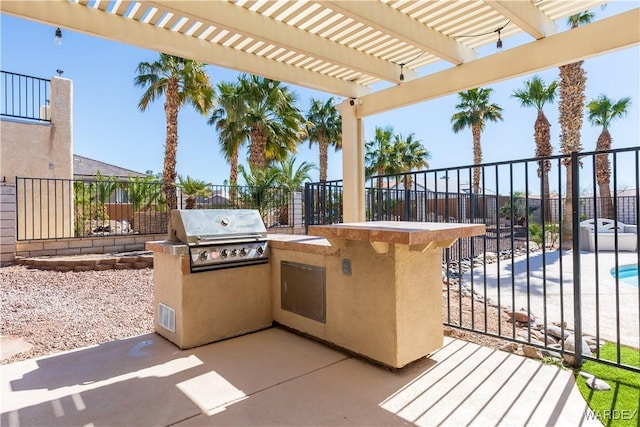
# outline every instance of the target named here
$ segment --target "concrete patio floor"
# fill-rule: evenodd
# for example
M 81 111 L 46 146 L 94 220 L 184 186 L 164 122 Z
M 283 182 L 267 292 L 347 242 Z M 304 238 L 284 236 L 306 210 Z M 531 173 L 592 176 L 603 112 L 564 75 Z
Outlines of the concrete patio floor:
M 183 351 L 156 334 L 150 334 L 65 353 L 0 366 L 1 426 L 126 426 L 176 425 L 185 426 L 230 425 L 312 425 L 317 426 L 460 425 L 548 425 L 569 426 L 601 424 L 585 417 L 587 406 L 576 387 L 571 372 L 515 355 L 459 340 L 445 338 L 445 346 L 430 357 L 393 372 L 278 327 L 197 348 Z

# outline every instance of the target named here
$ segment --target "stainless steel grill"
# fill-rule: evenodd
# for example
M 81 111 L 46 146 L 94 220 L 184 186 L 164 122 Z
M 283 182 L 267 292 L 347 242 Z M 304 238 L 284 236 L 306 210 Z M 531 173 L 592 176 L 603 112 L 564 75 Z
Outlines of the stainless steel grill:
M 191 271 L 196 272 L 267 263 L 268 257 L 267 232 L 258 210 L 243 209 L 233 210 L 203 209 L 205 210 L 171 210 L 169 226 L 168 241 L 179 241 L 187 245 L 189 250 Z

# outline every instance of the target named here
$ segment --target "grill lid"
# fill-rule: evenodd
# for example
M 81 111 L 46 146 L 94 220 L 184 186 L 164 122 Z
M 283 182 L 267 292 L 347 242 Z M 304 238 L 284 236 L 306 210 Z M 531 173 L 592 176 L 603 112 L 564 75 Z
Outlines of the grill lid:
M 266 239 L 267 233 L 265 226 L 258 211 L 250 209 L 205 209 L 183 210 L 171 210 L 168 240 L 179 241 L 191 245 L 214 243 L 222 241 L 246 239 Z

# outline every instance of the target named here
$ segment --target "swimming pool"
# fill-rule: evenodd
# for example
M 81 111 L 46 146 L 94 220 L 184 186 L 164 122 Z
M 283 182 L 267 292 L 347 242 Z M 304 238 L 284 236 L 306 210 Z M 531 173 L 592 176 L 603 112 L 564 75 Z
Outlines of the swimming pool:
M 618 276 L 620 280 L 624 282 L 637 287 L 639 286 L 638 269 L 638 264 L 630 264 L 628 265 L 623 265 L 618 268 Z M 616 276 L 616 269 L 615 267 L 610 270 L 612 276 L 615 278 Z

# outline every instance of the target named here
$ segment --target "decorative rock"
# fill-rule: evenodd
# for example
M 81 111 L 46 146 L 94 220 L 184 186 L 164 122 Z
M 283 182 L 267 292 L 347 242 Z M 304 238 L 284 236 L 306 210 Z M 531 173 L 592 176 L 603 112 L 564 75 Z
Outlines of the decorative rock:
M 536 338 L 537 340 L 542 341 L 545 339 L 544 334 L 539 331 L 535 329 L 531 329 L 531 336 Z
M 523 345 L 523 352 L 525 356 L 533 359 L 537 359 L 539 360 L 543 359 L 543 357 L 540 353 L 536 347 L 525 345 Z
M 543 342 L 538 340 L 534 338 L 533 337 L 530 341 L 529 339 L 529 343 L 536 346 L 540 346 L 543 347 L 544 345 L 544 343 Z
M 606 391 L 611 389 L 610 385 L 606 382 L 602 380 L 595 377 L 586 380 L 586 384 L 592 389 L 598 391 Z
M 476 257 L 476 260 L 482 260 L 488 263 L 493 263 L 497 261 L 497 256 L 495 253 L 491 252 L 486 252 L 482 254 L 481 254 Z
M 564 341 L 566 351 L 567 350 L 571 351 L 575 351 L 575 335 L 571 334 Z M 586 342 L 585 342 L 584 338 L 581 337 L 582 343 L 582 354 L 587 356 L 591 356 L 593 355 Z
M 546 341 L 547 345 L 556 344 L 558 343 L 558 340 L 552 336 L 548 335 L 546 337 Z
M 540 249 L 539 245 L 535 242 L 531 241 L 528 242 L 529 246 L 529 251 L 532 252 L 538 251 Z
M 517 351 L 518 347 L 516 343 L 510 342 L 511 343 L 507 343 L 500 347 L 500 350 L 511 353 L 515 353 L 513 352 Z
M 519 311 L 511 312 L 507 313 L 511 318 L 516 320 L 517 321 L 522 323 L 526 323 L 535 322 L 535 317 L 532 315 L 523 310 Z
M 546 329 L 547 334 L 555 337 L 561 339 L 565 339 L 572 334 L 565 329 L 564 332 L 559 326 L 555 325 L 551 325 L 547 326 L 547 331 Z
M 553 351 L 544 349 L 542 350 L 541 351 L 541 355 L 542 353 L 543 357 L 553 357 L 558 359 L 562 359 L 561 353 Z
M 581 371 L 580 370 L 579 375 L 586 379 L 590 379 L 594 378 L 594 375 L 587 372 Z

